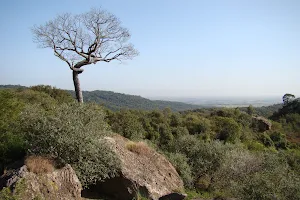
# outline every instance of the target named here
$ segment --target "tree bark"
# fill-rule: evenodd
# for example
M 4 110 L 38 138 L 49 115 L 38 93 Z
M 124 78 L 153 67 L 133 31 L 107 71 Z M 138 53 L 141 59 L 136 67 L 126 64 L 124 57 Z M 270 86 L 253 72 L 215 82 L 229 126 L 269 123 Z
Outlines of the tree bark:
M 80 85 L 79 77 L 79 73 L 81 72 L 73 71 L 73 80 L 75 91 L 76 96 L 77 100 L 79 103 L 83 103 L 83 97 Z

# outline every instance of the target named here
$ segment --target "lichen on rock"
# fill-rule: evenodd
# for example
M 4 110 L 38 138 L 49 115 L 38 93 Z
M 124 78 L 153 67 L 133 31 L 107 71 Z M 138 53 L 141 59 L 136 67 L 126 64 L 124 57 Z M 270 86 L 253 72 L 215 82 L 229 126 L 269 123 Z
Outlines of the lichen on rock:
M 104 139 L 110 147 L 116 154 L 121 161 L 121 169 L 120 176 L 100 182 L 86 190 L 83 191 L 83 196 L 89 198 L 92 194 L 94 198 L 99 193 L 105 194 L 114 199 L 130 200 L 140 195 L 148 199 L 158 200 L 161 197 L 174 193 L 174 191 L 183 190 L 183 182 L 173 166 L 165 157 L 146 145 L 145 143 L 140 142 L 134 143 L 121 136 L 117 135 L 113 137 L 105 137 Z M 176 196 L 182 199 L 186 196 L 182 194 Z
M 67 165 L 61 169 L 56 170 L 50 173 L 38 174 L 29 171 L 25 165 L 18 169 L 9 171 L 1 177 L 1 184 L 0 186 L 4 194 L 13 199 L 20 199 L 24 200 L 33 199 L 40 199 L 63 200 L 72 200 L 81 199 L 81 192 L 82 188 L 80 183 L 74 171 L 70 165 Z

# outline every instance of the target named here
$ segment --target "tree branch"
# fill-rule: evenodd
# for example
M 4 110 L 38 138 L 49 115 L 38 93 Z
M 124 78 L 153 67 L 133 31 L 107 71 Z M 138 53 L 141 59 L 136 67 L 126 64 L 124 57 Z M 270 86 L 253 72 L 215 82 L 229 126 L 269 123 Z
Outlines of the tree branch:
M 46 23 L 45 25 L 32 27 L 32 31 L 34 35 L 34 41 L 39 44 L 43 48 L 52 48 L 55 56 L 56 56 L 67 63 L 71 70 L 82 73 L 83 69 L 80 67 L 87 65 L 94 63 L 94 64 L 100 61 L 109 62 L 113 60 L 121 60 L 130 59 L 138 55 L 138 52 L 134 49 L 132 45 L 126 42 L 131 38 L 128 30 L 122 27 L 120 21 L 113 15 L 105 11 L 98 9 L 92 9 L 91 11 L 83 14 L 73 16 L 69 14 L 60 15 L 53 20 Z

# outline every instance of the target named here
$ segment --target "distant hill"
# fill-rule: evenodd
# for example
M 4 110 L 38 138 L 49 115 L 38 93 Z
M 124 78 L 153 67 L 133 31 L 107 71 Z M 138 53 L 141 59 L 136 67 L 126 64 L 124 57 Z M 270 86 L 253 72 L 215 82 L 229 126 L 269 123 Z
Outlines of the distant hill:
M 198 105 L 194 105 L 178 102 L 168 101 L 154 100 L 150 100 L 146 98 L 144 98 L 140 96 L 132 95 L 117 93 L 110 91 L 103 91 L 97 90 L 95 91 L 83 91 L 84 101 L 89 102 L 95 102 L 101 104 L 102 104 L 106 107 L 113 110 L 118 110 L 124 108 L 134 109 L 149 110 L 169 108 L 174 111 L 181 111 L 199 108 L 202 107 Z M 67 91 L 69 92 L 75 97 L 74 91 Z
M 103 91 L 98 90 L 94 91 L 83 91 L 84 102 L 95 102 L 101 104 L 106 107 L 112 110 L 118 110 L 124 108 L 135 109 L 146 110 L 163 109 L 168 107 L 173 111 L 181 111 L 195 109 L 200 108 L 203 106 L 189 104 L 185 103 L 169 101 L 154 100 L 150 100 L 146 98 L 140 96 L 117 93 L 110 91 Z M 17 85 L 0 85 L 0 89 L 11 88 L 26 88 L 25 86 Z M 65 90 L 68 92 L 75 98 L 75 93 L 71 90 Z
M 0 85 L 0 89 L 11 89 L 24 88 L 28 88 L 26 86 L 16 85 Z

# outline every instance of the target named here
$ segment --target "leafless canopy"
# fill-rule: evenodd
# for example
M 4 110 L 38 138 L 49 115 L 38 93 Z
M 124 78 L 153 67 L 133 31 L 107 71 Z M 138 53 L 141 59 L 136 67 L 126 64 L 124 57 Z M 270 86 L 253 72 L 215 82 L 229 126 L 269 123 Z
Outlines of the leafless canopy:
M 120 26 L 120 21 L 112 14 L 100 9 L 93 9 L 86 13 L 79 15 L 64 14 L 59 16 L 43 25 L 33 27 L 34 41 L 39 44 L 40 47 L 45 48 L 52 48 L 55 55 L 67 63 L 71 70 L 81 73 L 84 70 L 80 67 L 101 61 L 108 62 L 113 60 L 117 60 L 121 61 L 126 59 L 130 59 L 139 54 L 129 42 L 130 35 L 127 29 Z

